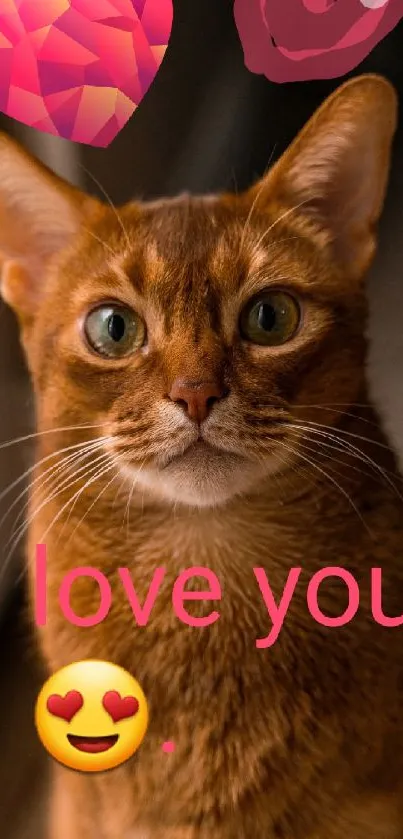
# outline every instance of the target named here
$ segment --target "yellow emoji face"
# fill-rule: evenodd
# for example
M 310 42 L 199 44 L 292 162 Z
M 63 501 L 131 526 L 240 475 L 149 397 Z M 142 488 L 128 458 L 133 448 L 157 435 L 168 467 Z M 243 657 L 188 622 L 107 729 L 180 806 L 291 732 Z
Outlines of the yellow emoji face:
M 59 762 L 70 768 L 85 772 L 98 772 L 112 769 L 129 759 L 140 745 L 146 733 L 148 722 L 148 712 L 147 701 L 139 684 L 127 671 L 112 663 L 94 660 L 75 662 L 55 673 L 44 685 L 38 697 L 35 712 L 35 722 L 39 736 L 46 750 Z

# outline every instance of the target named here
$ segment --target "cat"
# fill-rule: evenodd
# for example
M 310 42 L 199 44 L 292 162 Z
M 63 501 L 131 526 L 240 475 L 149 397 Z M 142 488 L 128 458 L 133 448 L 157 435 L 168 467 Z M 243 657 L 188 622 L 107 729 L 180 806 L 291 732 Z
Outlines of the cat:
M 122 665 L 138 679 L 149 701 L 150 721 L 146 739 L 131 760 L 110 772 L 85 776 L 55 764 L 48 839 L 368 839 L 398 839 L 403 833 L 401 692 L 403 667 L 399 629 L 379 626 L 370 613 L 370 568 L 383 568 L 382 608 L 387 616 L 401 615 L 403 519 L 396 464 L 367 394 L 365 277 L 376 249 L 376 228 L 384 200 L 397 118 L 395 89 L 384 78 L 369 74 L 349 80 L 330 96 L 264 177 L 244 193 L 130 203 L 116 210 L 64 183 L 4 135 L 0 141 L 0 249 L 3 255 L 1 295 L 16 313 L 35 393 L 38 435 L 28 518 L 27 563 L 32 593 L 35 547 L 45 541 L 48 555 L 48 622 L 37 634 L 49 673 L 79 659 L 100 658 Z M 58 589 L 68 569 L 92 564 L 109 577 L 114 601 L 107 619 L 93 628 L 75 627 L 65 619 L 58 605 Z M 313 622 L 306 605 L 306 585 L 313 573 L 326 566 L 341 566 L 355 575 L 362 596 L 355 620 L 336 629 Z M 181 571 L 192 566 L 208 566 L 221 581 L 220 621 L 200 630 L 177 621 L 171 602 L 172 583 Z M 255 639 L 267 637 L 269 620 L 252 568 L 263 567 L 278 603 L 291 567 L 304 570 L 277 641 L 267 649 L 257 649 Z M 127 566 L 142 604 L 156 567 L 168 569 L 147 627 L 138 626 L 115 573 Z M 335 577 L 322 584 L 317 600 L 324 614 L 337 617 L 346 612 L 347 586 Z M 77 615 L 94 614 L 100 597 L 95 580 L 80 578 L 71 589 L 70 605 Z M 193 615 L 210 614 L 211 601 L 186 604 Z M 175 743 L 174 753 L 164 755 L 161 746 L 168 738 Z

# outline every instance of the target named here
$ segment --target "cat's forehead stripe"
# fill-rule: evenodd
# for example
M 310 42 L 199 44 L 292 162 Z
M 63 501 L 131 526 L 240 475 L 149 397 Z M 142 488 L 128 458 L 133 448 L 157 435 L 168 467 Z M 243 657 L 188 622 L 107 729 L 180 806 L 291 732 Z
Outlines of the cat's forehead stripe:
M 164 321 L 165 330 L 169 333 L 178 322 L 194 323 L 196 329 L 201 329 L 204 322 L 217 332 L 220 327 L 221 285 L 229 276 L 228 270 L 234 258 L 227 231 L 214 216 L 212 200 L 196 199 L 191 200 L 187 198 L 180 201 L 173 201 L 163 205 L 145 205 L 143 223 L 133 231 L 133 248 L 121 260 L 117 273 L 123 272 L 136 289 L 158 309 Z
M 191 329 L 195 336 L 200 335 L 205 327 L 220 335 L 227 304 L 245 283 L 257 278 L 260 284 L 262 272 L 267 268 L 268 251 L 272 250 L 279 256 L 276 241 L 279 231 L 268 249 L 267 235 L 272 219 L 260 219 L 258 226 L 248 211 L 240 211 L 224 201 L 220 202 L 183 196 L 179 199 L 162 203 L 146 204 L 135 218 L 124 219 L 132 244 L 122 255 L 117 274 L 124 274 L 135 290 L 143 296 L 158 314 L 164 331 L 168 335 L 178 328 Z

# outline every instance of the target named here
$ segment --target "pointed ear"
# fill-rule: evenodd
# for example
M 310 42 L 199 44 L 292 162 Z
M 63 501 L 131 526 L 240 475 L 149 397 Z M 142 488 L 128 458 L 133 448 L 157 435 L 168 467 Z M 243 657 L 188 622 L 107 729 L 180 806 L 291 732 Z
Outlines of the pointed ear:
M 2 297 L 16 312 L 22 324 L 26 325 L 32 320 L 43 290 L 46 268 L 53 257 L 66 247 L 80 230 L 85 216 L 98 204 L 58 178 L 45 167 L 34 160 L 16 143 L 0 133 L 0 292 Z
M 310 228 L 320 234 L 320 242 L 332 248 L 332 256 L 351 277 L 361 277 L 369 266 L 376 247 L 375 228 L 382 210 L 389 172 L 391 148 L 397 121 L 397 98 L 393 87 L 382 77 L 369 75 L 354 78 L 343 85 L 325 101 L 266 177 L 254 190 L 262 190 L 256 203 L 275 203 L 287 215 L 305 218 Z

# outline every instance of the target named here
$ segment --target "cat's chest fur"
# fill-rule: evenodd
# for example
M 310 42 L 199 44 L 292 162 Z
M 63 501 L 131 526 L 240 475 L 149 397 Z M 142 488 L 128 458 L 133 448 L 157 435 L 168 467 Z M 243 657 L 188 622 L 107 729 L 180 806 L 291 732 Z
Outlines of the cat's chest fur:
M 185 516 L 179 512 L 133 511 L 130 525 L 122 528 L 122 510 L 102 505 L 74 534 L 74 516 L 69 528 L 73 535 L 62 545 L 55 534 L 48 539 L 49 622 L 43 633 L 43 644 L 50 662 L 56 668 L 80 658 L 101 657 L 122 664 L 140 680 L 150 704 L 150 727 L 144 744 L 132 761 L 108 779 L 108 793 L 129 801 L 127 816 L 121 815 L 121 832 L 140 820 L 145 826 L 158 822 L 159 813 L 169 808 L 170 817 L 178 824 L 201 823 L 214 827 L 225 815 L 229 836 L 249 836 L 255 819 L 264 820 L 267 830 L 282 825 L 296 790 L 300 796 L 321 772 L 321 795 L 327 796 L 327 772 L 334 786 L 334 764 L 340 774 L 333 794 L 346 783 L 345 772 L 362 772 L 362 753 L 366 772 L 376 772 L 384 762 L 383 749 L 390 721 L 398 712 L 397 630 L 383 631 L 370 617 L 370 568 L 381 565 L 385 573 L 385 613 L 392 613 L 400 571 L 392 566 L 403 545 L 398 503 L 388 492 L 371 485 L 360 498 L 361 524 L 347 499 L 335 490 L 330 497 L 310 495 L 288 507 L 279 502 L 276 515 L 264 497 L 254 504 L 241 501 L 231 510 Z M 101 625 L 85 630 L 68 625 L 57 604 L 57 591 L 64 573 L 79 565 L 95 565 L 107 576 L 114 594 L 110 614 Z M 306 595 L 308 582 L 317 569 L 336 565 L 348 568 L 359 583 L 362 608 L 348 626 L 330 630 L 316 624 L 308 610 Z M 203 566 L 213 571 L 220 583 L 221 599 L 200 604 L 185 604 L 190 614 L 208 614 L 216 609 L 221 617 L 213 624 L 200 630 L 179 621 L 172 604 L 172 588 L 179 574 L 187 568 Z M 267 636 L 272 625 L 253 569 L 263 568 L 278 604 L 291 568 L 303 569 L 277 641 L 267 649 L 257 649 L 256 640 Z M 144 603 L 156 569 L 164 566 L 166 573 L 146 627 L 137 626 L 118 574 L 118 567 L 128 567 L 140 602 Z M 98 586 L 87 578 L 72 592 L 71 602 L 78 614 L 92 614 Z M 335 580 L 324 602 L 331 614 L 342 615 L 346 607 L 346 587 Z M 229 816 L 235 805 L 239 813 L 256 785 L 260 790 L 239 829 Z M 31 550 L 48 520 L 51 510 L 31 530 Z M 163 755 L 161 745 L 168 738 L 176 743 L 174 755 Z M 199 578 L 199 589 L 206 590 L 208 584 Z M 359 709 L 365 701 L 365 716 Z M 169 836 L 167 815 L 163 818 Z

